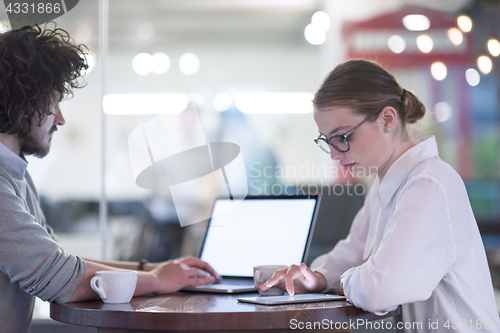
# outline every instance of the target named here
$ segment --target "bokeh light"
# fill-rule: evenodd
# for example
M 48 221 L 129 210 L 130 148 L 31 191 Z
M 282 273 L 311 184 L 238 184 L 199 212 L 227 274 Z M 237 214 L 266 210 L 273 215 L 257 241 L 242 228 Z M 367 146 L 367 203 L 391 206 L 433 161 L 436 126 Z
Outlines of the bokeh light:
M 480 75 L 477 70 L 473 69 L 474 68 L 470 68 L 468 69 L 467 69 L 465 74 L 467 83 L 471 86 L 477 86 L 480 82 Z
M 86 52 L 80 57 L 82 57 L 88 66 L 87 71 L 86 69 L 83 73 L 83 75 L 86 75 L 90 73 L 94 68 L 96 64 L 96 57 L 94 53 L 92 52 Z
M 478 57 L 477 63 L 479 69 L 482 73 L 487 74 L 491 72 L 493 64 L 492 63 L 491 59 L 487 56 L 483 55 L 483 56 Z
M 459 28 L 464 32 L 470 32 L 472 29 L 472 21 L 469 16 L 463 15 L 462 15 L 457 18 L 457 23 Z
M 179 67 L 182 73 L 186 75 L 191 75 L 195 74 L 198 70 L 200 65 L 200 62 L 198 58 L 195 54 L 191 53 L 186 53 L 181 56 L 181 57 L 179 61 Z
M 153 73 L 160 75 L 164 74 L 170 69 L 171 63 L 170 58 L 165 54 L 161 52 L 160 52 L 153 54 Z
M 431 65 L 431 73 L 435 80 L 436 79 L 437 81 L 441 81 L 445 79 L 447 75 L 447 68 L 445 64 L 441 62 L 436 62 Z
M 430 20 L 425 15 L 417 14 L 413 14 L 409 15 L 406 15 L 402 20 L 403 24 L 405 28 L 411 31 L 424 31 L 429 29 L 431 25 Z
M 136 29 L 136 34 L 139 39 L 143 39 L 144 40 L 148 39 L 152 37 L 155 31 L 155 30 L 151 23 L 147 22 L 142 22 L 144 23 L 139 24 Z
M 433 41 L 431 37 L 427 35 L 419 35 L 416 40 L 418 49 L 422 52 L 424 53 L 428 53 L 432 51 L 433 47 Z
M 500 42 L 496 39 L 490 39 L 487 44 L 488 49 L 491 55 L 495 57 L 499 56 L 500 54 Z
M 455 28 L 450 28 L 448 31 L 448 36 L 451 42 L 455 45 L 460 45 L 463 41 L 463 35 L 461 31 L 459 29 Z
M 452 115 L 452 108 L 450 104 L 446 102 L 440 102 L 435 105 L 434 109 L 434 113 L 435 119 L 439 122 L 444 122 L 450 119 Z
M 221 93 L 217 95 L 216 95 L 213 101 L 213 106 L 215 110 L 220 112 L 225 111 L 231 107 L 233 103 L 233 99 L 231 95 L 228 93 Z
M 92 38 L 93 29 L 91 25 L 86 23 L 79 25 L 74 36 L 75 41 L 79 43 L 88 44 L 91 42 Z
M 311 44 L 315 45 L 319 45 L 323 44 L 326 39 L 326 32 L 319 26 L 311 23 L 306 27 L 304 31 L 304 35 L 307 41 Z
M 403 37 L 402 37 L 398 35 L 394 35 L 390 37 L 389 38 L 387 42 L 389 49 L 393 52 L 397 54 L 402 53 L 406 48 L 406 42 Z
M 135 72 L 140 75 L 145 75 L 149 74 L 153 70 L 154 64 L 153 56 L 147 53 L 141 53 L 137 55 L 136 55 L 133 60 L 132 65 Z
M 10 30 L 9 29 L 9 28 L 7 24 L 3 22 L 0 22 L 0 33 L 2 34 Z
M 323 11 L 318 11 L 313 14 L 311 21 L 312 24 L 317 26 L 326 32 L 330 29 L 330 19 L 328 15 L 328 14 Z

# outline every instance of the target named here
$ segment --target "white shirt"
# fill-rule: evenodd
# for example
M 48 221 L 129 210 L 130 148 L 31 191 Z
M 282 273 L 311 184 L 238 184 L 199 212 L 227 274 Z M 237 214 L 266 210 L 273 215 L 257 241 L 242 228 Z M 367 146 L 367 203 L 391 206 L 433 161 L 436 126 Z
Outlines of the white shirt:
M 346 298 L 356 306 L 371 312 L 385 311 L 397 305 L 402 305 L 402 315 L 396 318 L 398 325 L 410 323 L 413 328 L 399 330 L 405 332 L 499 332 L 500 320 L 497 311 L 491 279 L 484 248 L 462 179 L 451 167 L 439 158 L 435 137 L 430 137 L 408 150 L 395 161 L 381 181 L 377 177 L 368 195 L 364 205 L 355 217 L 348 237 L 337 244 L 331 252 L 317 258 L 311 265 L 312 269 L 323 274 L 327 281 L 327 289 L 338 288 L 341 274 L 345 275 L 343 286 Z

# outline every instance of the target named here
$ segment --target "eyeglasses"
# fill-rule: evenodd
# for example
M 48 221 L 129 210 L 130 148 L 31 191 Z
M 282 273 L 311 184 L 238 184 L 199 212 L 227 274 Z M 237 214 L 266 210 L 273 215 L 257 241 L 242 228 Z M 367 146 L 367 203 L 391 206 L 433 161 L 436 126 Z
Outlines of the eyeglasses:
M 380 113 L 383 109 L 375 112 L 371 114 L 360 123 L 356 126 L 344 134 L 339 135 L 335 135 L 329 138 L 325 138 L 322 133 L 316 138 L 314 139 L 315 143 L 326 153 L 330 155 L 331 151 L 330 145 L 331 146 L 340 152 L 346 152 L 350 150 L 350 146 L 348 142 L 348 137 L 358 128 L 376 114 Z

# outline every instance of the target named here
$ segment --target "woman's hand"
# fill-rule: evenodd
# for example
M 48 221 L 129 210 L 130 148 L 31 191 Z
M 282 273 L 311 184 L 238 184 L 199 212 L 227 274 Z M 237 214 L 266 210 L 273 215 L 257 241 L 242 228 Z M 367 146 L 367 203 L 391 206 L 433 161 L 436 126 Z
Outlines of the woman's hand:
M 155 289 L 155 293 L 172 293 L 188 286 L 195 286 L 207 284 L 222 279 L 209 264 L 197 258 L 190 256 L 188 256 L 162 263 L 156 264 L 154 268 L 148 272 L 155 276 L 157 285 Z
M 321 274 L 313 271 L 303 263 L 300 266 L 294 265 L 277 270 L 271 278 L 266 282 L 256 286 L 257 290 L 265 291 L 272 287 L 277 287 L 287 291 L 291 295 L 312 292 L 322 292 L 326 287 L 326 278 Z
M 341 285 L 338 290 L 338 294 L 342 296 L 345 296 L 343 288 L 343 286 Z

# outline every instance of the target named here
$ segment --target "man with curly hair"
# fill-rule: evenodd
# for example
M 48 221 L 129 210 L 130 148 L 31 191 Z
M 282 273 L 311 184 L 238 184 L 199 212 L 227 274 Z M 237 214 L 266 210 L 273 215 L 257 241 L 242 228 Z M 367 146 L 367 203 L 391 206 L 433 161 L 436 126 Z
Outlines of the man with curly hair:
M 170 293 L 187 286 L 202 285 L 221 278 L 208 264 L 196 258 L 187 257 L 156 264 L 142 264 L 127 262 L 101 262 L 86 260 L 65 252 L 59 246 L 51 229 L 46 224 L 35 187 L 26 169 L 28 164 L 23 156 L 34 155 L 41 158 L 48 154 L 53 133 L 65 122 L 58 104 L 66 96 L 72 94 L 72 89 L 82 87 L 80 79 L 87 67 L 84 53 L 86 46 L 74 45 L 68 33 L 61 29 L 46 29 L 25 27 L 19 30 L 11 31 L 0 35 L 0 291 L 0 332 L 29 332 L 35 297 L 47 301 L 62 302 L 98 299 L 97 294 L 90 289 L 90 280 L 98 270 L 124 269 L 139 270 L 135 296 L 150 293 Z

